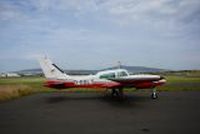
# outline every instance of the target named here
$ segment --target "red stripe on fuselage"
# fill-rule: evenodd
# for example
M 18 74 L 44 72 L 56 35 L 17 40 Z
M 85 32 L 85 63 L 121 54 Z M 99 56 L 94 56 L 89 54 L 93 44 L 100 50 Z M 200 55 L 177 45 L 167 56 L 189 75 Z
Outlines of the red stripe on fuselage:
M 77 84 L 73 81 L 69 81 L 55 80 L 49 80 L 44 84 L 46 87 L 55 88 L 61 89 L 68 88 L 112 88 L 120 86 L 120 84 L 116 82 L 94 82 L 90 84 Z
M 133 80 L 117 82 L 112 81 L 108 81 L 102 82 L 104 81 L 98 82 L 98 81 L 90 83 L 84 84 L 78 84 L 73 81 L 59 80 L 48 80 L 45 84 L 46 87 L 61 89 L 68 88 L 111 88 L 128 87 L 134 87 L 140 89 L 149 88 L 153 88 L 157 86 L 164 85 L 162 84 L 166 83 L 160 80 Z

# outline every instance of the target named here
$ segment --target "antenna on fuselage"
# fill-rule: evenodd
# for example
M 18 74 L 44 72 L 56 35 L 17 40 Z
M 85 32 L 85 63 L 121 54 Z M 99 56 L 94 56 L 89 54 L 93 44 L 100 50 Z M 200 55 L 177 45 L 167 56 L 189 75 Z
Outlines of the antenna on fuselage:
M 121 62 L 119 61 L 118 60 L 117 65 L 118 69 L 121 69 Z

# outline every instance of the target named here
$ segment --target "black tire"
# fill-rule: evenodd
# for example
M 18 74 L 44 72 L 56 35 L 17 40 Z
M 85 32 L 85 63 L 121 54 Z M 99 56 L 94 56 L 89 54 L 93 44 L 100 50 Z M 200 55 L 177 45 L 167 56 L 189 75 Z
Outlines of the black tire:
M 157 99 L 158 98 L 158 94 L 156 93 L 152 93 L 151 98 L 153 99 Z

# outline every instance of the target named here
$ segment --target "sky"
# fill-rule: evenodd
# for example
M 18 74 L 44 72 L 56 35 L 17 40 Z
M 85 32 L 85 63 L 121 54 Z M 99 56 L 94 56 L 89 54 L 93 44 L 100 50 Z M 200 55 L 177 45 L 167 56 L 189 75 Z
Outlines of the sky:
M 159 68 L 176 70 L 183 69 L 200 69 L 200 0 L 0 0 L 0 72 L 11 71 L 34 68 L 40 68 L 36 58 L 45 55 L 52 59 L 60 67 L 66 69 L 100 69 L 116 65 L 119 60 L 123 65 L 142 66 Z

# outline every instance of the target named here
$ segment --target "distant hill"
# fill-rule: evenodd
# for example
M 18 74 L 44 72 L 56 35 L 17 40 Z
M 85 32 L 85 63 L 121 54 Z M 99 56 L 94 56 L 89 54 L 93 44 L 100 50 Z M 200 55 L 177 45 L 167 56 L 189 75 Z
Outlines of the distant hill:
M 64 70 L 64 72 L 68 73 L 66 74 L 75 75 L 81 75 L 94 74 L 99 71 L 95 70 Z M 22 74 L 22 75 L 31 74 L 35 75 L 40 74 L 42 74 L 42 69 L 38 69 L 40 68 L 36 69 L 29 69 L 17 71 L 13 72 L 15 73 Z
M 38 68 L 36 69 L 28 69 L 17 71 L 15 71 L 15 73 L 24 74 L 41 74 L 42 72 L 42 70 Z
M 158 72 L 162 72 L 167 71 L 167 70 L 155 68 L 146 67 L 138 66 L 128 66 L 122 65 L 119 67 L 124 69 L 128 70 L 131 73 L 143 73 L 154 72 L 152 73 Z M 98 72 L 99 71 L 114 69 L 117 69 L 118 67 L 109 67 L 111 68 L 107 68 L 99 70 L 64 70 L 67 74 L 76 75 L 81 75 L 94 74 Z M 41 74 L 42 72 L 42 70 L 40 69 L 27 69 L 25 70 L 15 71 L 15 73 L 24 74 Z
M 154 72 L 161 72 L 166 71 L 168 70 L 162 69 L 154 68 L 139 66 L 129 66 L 121 65 L 120 68 L 126 69 L 127 70 L 131 73 L 139 73 Z M 110 68 L 103 69 L 103 70 L 116 69 L 119 67 L 110 67 Z

